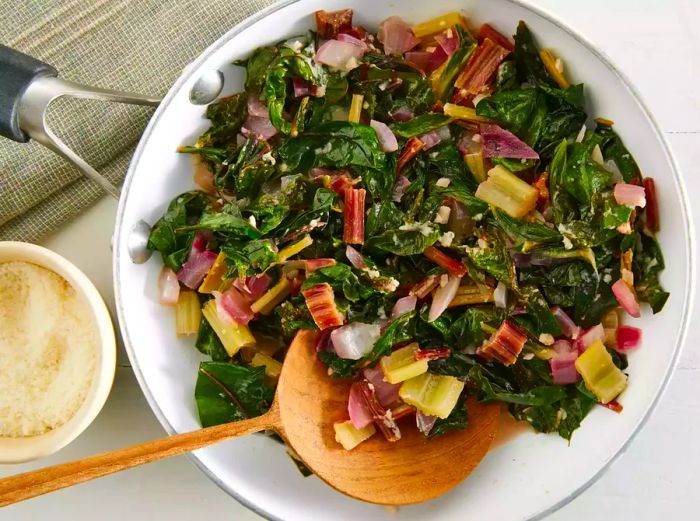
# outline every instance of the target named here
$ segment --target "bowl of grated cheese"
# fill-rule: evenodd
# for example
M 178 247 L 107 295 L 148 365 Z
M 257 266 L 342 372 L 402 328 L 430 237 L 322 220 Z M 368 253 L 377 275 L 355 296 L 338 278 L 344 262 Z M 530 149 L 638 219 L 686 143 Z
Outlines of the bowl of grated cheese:
M 43 247 L 19 242 L 0 242 L 0 463 L 20 463 L 52 454 L 69 443 L 85 430 L 101 410 L 109 394 L 114 377 L 116 360 L 116 343 L 112 321 L 102 297 L 87 276 L 66 259 Z

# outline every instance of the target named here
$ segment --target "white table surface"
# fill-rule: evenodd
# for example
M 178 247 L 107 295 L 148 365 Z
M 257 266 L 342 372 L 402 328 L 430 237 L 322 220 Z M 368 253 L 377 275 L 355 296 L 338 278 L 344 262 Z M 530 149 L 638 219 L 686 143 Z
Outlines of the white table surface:
M 578 1 L 537 0 L 529 2 L 542 7 L 595 43 L 630 77 L 651 109 L 672 146 L 692 200 L 700 193 L 700 180 L 697 169 L 700 162 L 700 97 L 697 93 L 700 80 L 700 31 L 696 28 L 700 15 L 700 3 L 695 0 L 594 0 Z M 625 453 L 601 479 L 577 499 L 549 517 L 548 521 L 615 519 L 642 521 L 699 519 L 700 499 L 697 486 L 700 470 L 700 362 L 698 329 L 691 328 L 679 366 L 656 412 Z M 260 519 L 221 491 L 182 456 L 65 490 L 0 510 L 0 520 L 93 520 L 114 521 L 189 520 L 203 517 L 241 521 Z M 115 384 L 106 406 L 93 425 L 71 445 L 43 462 L 0 467 L 0 476 L 65 461 L 158 437 L 164 434 L 141 393 L 121 346 Z M 42 244 L 73 260 L 96 284 L 113 310 L 111 263 L 109 244 L 117 202 L 107 198 Z M 700 306 L 695 306 L 694 323 L 700 323 Z M 700 223 L 697 211 L 695 218 L 696 229 Z

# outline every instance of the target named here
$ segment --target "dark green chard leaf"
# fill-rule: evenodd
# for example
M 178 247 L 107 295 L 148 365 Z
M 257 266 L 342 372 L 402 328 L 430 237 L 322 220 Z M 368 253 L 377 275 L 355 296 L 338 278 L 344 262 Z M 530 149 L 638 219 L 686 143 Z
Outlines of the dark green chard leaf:
M 306 46 L 298 52 L 284 44 L 278 48 L 278 55 L 268 64 L 262 88 L 261 98 L 267 105 L 271 122 L 281 133 L 290 134 L 293 127 L 291 122 L 286 120 L 284 116 L 288 84 L 290 79 L 294 77 L 300 78 L 318 86 L 324 86 L 327 81 L 327 76 L 323 67 L 313 61 L 315 50 L 314 38 L 300 37 L 296 39 Z
M 211 163 L 221 163 L 226 160 L 229 155 L 229 151 L 227 149 L 218 147 L 208 147 L 186 146 L 181 146 L 176 150 L 180 153 L 184 153 L 203 156 L 201 157 Z
M 494 157 L 489 160 L 495 165 L 502 165 L 511 172 L 515 173 L 522 172 L 532 169 L 536 165 L 538 160 L 530 159 L 529 160 L 521 159 L 500 158 Z
M 345 121 L 334 121 L 322 125 L 307 132 L 295 139 L 290 139 L 283 143 L 279 150 L 279 156 L 286 164 L 290 172 L 306 172 L 312 168 L 318 166 L 335 167 L 342 168 L 350 166 L 361 168 L 370 168 L 381 170 L 386 167 L 387 159 L 385 154 L 381 151 L 376 131 L 369 126 Z
M 641 172 L 633 156 L 625 146 L 620 138 L 611 127 L 598 124 L 595 129 L 595 133 L 599 135 L 603 138 L 603 143 L 601 149 L 603 156 L 606 160 L 613 160 L 619 169 L 624 181 L 628 183 L 634 180 L 641 181 Z
M 466 404 L 466 397 L 463 393 L 459 398 L 457 403 L 452 411 L 447 418 L 444 419 L 438 418 L 435 422 L 427 437 L 432 438 L 446 433 L 451 430 L 462 430 L 466 428 L 468 421 L 468 412 Z
M 246 92 L 256 95 L 260 94 L 264 83 L 268 68 L 278 55 L 278 50 L 273 47 L 260 47 L 254 51 L 252 55 L 245 60 L 239 60 L 234 62 L 235 64 L 246 68 L 246 73 L 245 88 Z
M 535 88 L 501 90 L 489 97 L 483 99 L 476 105 L 476 114 L 495 120 L 533 147 L 537 143 L 543 128 L 547 110 L 544 93 Z
M 329 74 L 327 86 L 326 85 L 325 102 L 328 104 L 334 104 L 344 98 L 348 90 L 348 82 L 346 78 L 338 74 Z
M 522 286 L 518 291 L 518 296 L 523 302 L 529 314 L 535 322 L 538 334 L 550 334 L 554 336 L 561 335 L 561 330 L 556 319 L 550 310 L 549 305 L 540 291 L 534 287 Z
M 228 361 L 230 358 L 223 345 L 205 318 L 201 319 L 199 332 L 195 343 L 195 347 L 204 354 L 210 356 L 213 361 L 221 362 Z
M 437 113 L 427 113 L 415 117 L 408 121 L 404 122 L 395 123 L 391 125 L 391 129 L 395 135 L 399 137 L 408 138 L 421 135 L 437 129 L 450 123 L 452 119 L 443 114 Z
M 216 187 L 220 190 L 236 190 L 240 189 L 244 190 L 251 189 L 250 185 L 252 180 L 243 180 L 239 181 L 239 177 L 243 169 L 259 163 L 262 157 L 264 146 L 262 142 L 252 138 L 246 140 L 241 147 L 234 151 L 230 156 L 226 158 L 226 162 L 217 166 L 214 170 L 214 182 Z M 252 173 L 248 173 L 245 177 L 250 177 Z M 265 181 L 265 177 L 260 181 Z
M 637 232 L 637 239 L 633 257 L 633 268 L 635 284 L 635 289 L 640 300 L 649 303 L 654 313 L 660 312 L 663 308 L 670 295 L 661 286 L 659 280 L 659 274 L 664 269 L 665 265 L 661 250 L 656 239 L 645 234 Z
M 201 362 L 195 388 L 195 399 L 201 424 L 205 427 L 236 421 L 261 415 L 271 406 L 275 391 L 264 383 L 264 367 L 251 368 L 230 363 L 214 362 Z
M 190 223 L 196 222 L 208 205 L 208 198 L 202 192 L 192 191 L 180 195 L 171 202 L 166 212 L 152 227 L 148 242 L 148 249 L 160 252 L 166 266 L 176 271 L 180 269 L 189 254 L 194 233 L 179 233 L 178 229 Z
M 361 282 L 350 266 L 340 263 L 333 266 L 324 267 L 316 270 L 306 278 L 301 288 L 308 288 L 321 283 L 327 283 L 333 287 L 336 291 L 342 291 L 346 299 L 351 302 L 368 299 L 378 291 L 365 282 Z
M 587 115 L 583 107 L 584 100 L 583 93 L 583 84 L 570 86 L 566 89 L 562 89 L 540 86 L 540 90 L 543 90 L 546 94 L 547 111 L 543 128 L 537 148 L 543 148 L 549 144 L 577 134 L 587 119 Z
M 530 87 L 498 91 L 493 95 L 480 101 L 476 108 L 477 114 L 494 119 L 538 150 L 542 150 L 550 144 L 577 133 L 588 117 L 579 104 L 579 98 L 582 94 L 582 86 L 573 86 L 566 90 L 546 87 Z
M 562 237 L 560 233 L 540 222 L 529 222 L 511 217 L 500 209 L 493 209 L 493 215 L 497 225 L 513 238 L 523 239 L 540 242 L 561 241 Z
M 515 269 L 511 259 L 503 243 L 499 240 L 494 240 L 493 246 L 486 248 L 472 248 L 468 249 L 467 253 L 471 261 L 476 268 L 485 271 L 500 281 L 511 286 L 515 281 Z
M 526 82 L 533 85 L 542 85 L 556 87 L 556 84 L 547 71 L 540 57 L 539 50 L 535 42 L 532 34 L 524 21 L 520 21 L 514 38 L 515 43 L 514 55 L 517 81 L 522 82 Z
M 356 360 L 340 358 L 336 353 L 329 351 L 319 351 L 318 356 L 319 360 L 331 370 L 331 376 L 334 378 L 353 378 L 359 373 L 360 369 Z
M 607 229 L 615 229 L 619 226 L 629 222 L 633 209 L 625 205 L 620 205 L 615 202 L 613 197 L 606 197 L 604 203 L 603 227 Z
M 561 403 L 561 409 L 566 413 L 561 415 L 557 429 L 560 436 L 565 439 L 570 440 L 574 431 L 579 428 L 582 421 L 597 402 L 596 398 L 586 389 L 582 381 L 573 388 L 569 388 L 567 396 Z
M 179 227 L 176 231 L 179 233 L 194 230 L 207 230 L 224 234 L 231 237 L 256 239 L 261 237 L 261 233 L 257 229 L 252 227 L 249 221 L 237 215 L 230 214 L 223 210 L 219 212 L 205 212 L 199 222 L 192 225 Z
M 291 339 L 299 329 L 306 329 L 315 330 L 316 326 L 304 302 L 303 297 L 297 296 L 288 299 L 276 307 L 274 311 L 275 315 L 279 317 L 282 333 L 286 339 Z
M 207 118 L 211 121 L 211 126 L 198 140 L 197 145 L 204 147 L 220 147 L 225 148 L 236 141 L 236 137 L 248 115 L 247 104 L 247 93 L 239 93 L 227 97 L 221 98 L 207 106 L 205 114 Z
M 568 143 L 564 139 L 556 148 L 550 167 L 550 182 L 549 187 L 554 219 L 555 224 L 572 221 L 578 217 L 578 211 L 576 202 L 572 196 L 568 193 L 565 187 L 565 176 L 567 165 L 567 159 Z
M 383 332 L 372 348 L 372 351 L 363 357 L 362 361 L 369 365 L 373 363 L 383 356 L 390 354 L 393 346 L 398 343 L 409 340 L 413 337 L 412 325 L 412 320 L 416 314 L 413 310 L 393 320 L 390 324 Z
M 611 290 L 609 285 L 604 282 L 597 277 L 589 275 L 589 272 L 583 272 L 582 284 L 575 288 L 574 297 L 574 308 L 572 317 L 577 324 L 583 327 L 590 327 L 601 322 L 604 315 L 618 305 L 615 297 Z
M 468 373 L 468 382 L 480 391 L 480 398 L 485 401 L 495 400 L 513 404 L 533 406 L 541 406 L 553 404 L 563 399 L 566 395 L 565 387 L 560 385 L 544 385 L 532 388 L 524 392 L 510 392 L 503 389 L 496 384 L 491 382 L 485 375 L 482 366 L 473 366 Z
M 567 154 L 564 158 L 565 166 L 563 170 L 563 174 L 558 180 L 563 188 L 583 206 L 590 206 L 594 195 L 612 186 L 612 174 L 593 161 L 591 154 L 595 143 L 575 143 L 568 146 Z
M 462 378 L 467 376 L 471 368 L 475 366 L 478 362 L 467 355 L 457 352 L 453 352 L 449 358 L 431 361 L 429 363 L 429 372 L 437 374 L 452 376 Z
M 245 277 L 265 272 L 268 268 L 275 264 L 279 259 L 275 246 L 271 240 L 261 239 L 248 241 L 232 240 L 223 245 L 221 250 L 224 254 L 230 270 L 230 278 Z
M 246 208 L 247 212 L 251 213 L 255 219 L 257 228 L 263 236 L 275 230 L 284 220 L 289 214 L 290 210 L 286 202 L 267 194 L 261 194 L 257 200 L 251 205 Z
M 441 235 L 439 230 L 426 223 L 418 225 L 425 229 L 391 229 L 386 231 L 380 235 L 376 235 L 367 240 L 365 246 L 366 250 L 377 250 L 391 253 L 401 256 L 414 255 L 421 254 L 427 248 L 435 243 Z
M 506 60 L 499 65 L 496 77 L 496 86 L 498 91 L 503 90 L 510 89 L 516 86 L 516 71 L 515 62 L 512 60 Z
M 366 220 L 365 227 L 365 233 L 367 237 L 371 237 L 380 234 L 385 231 L 392 228 L 397 228 L 402 225 L 404 221 L 402 212 L 396 206 L 393 202 L 388 201 L 374 203 L 369 209 Z
M 301 185 L 298 183 L 285 190 L 294 193 L 294 195 L 285 199 L 285 204 L 289 207 L 300 207 L 305 209 L 292 213 L 288 213 L 281 223 L 276 227 L 273 235 L 280 238 L 297 231 L 310 223 L 313 219 L 322 222 L 329 222 L 329 212 L 336 199 L 336 194 L 324 188 L 318 188 L 305 182 Z M 313 189 L 311 202 L 304 200 L 295 202 L 292 198 L 297 197 L 308 198 L 308 194 L 303 194 L 305 186 Z
M 538 432 L 550 433 L 556 430 L 558 419 L 558 407 L 554 405 L 531 406 L 514 404 L 510 404 L 509 409 L 510 413 L 516 420 L 528 422 Z

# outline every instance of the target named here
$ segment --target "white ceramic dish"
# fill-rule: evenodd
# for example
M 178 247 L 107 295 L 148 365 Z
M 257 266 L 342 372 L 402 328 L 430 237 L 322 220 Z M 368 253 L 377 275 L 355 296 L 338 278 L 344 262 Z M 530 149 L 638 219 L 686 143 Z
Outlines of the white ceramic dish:
M 73 417 L 61 426 L 42 435 L 20 438 L 12 438 L 0 437 L 0 463 L 20 463 L 47 456 L 57 451 L 78 437 L 92 422 L 101 410 L 110 392 L 114 377 L 116 362 L 116 344 L 114 330 L 109 312 L 99 292 L 86 275 L 66 259 L 48 249 L 31 244 L 19 242 L 0 242 L 0 262 L 20 261 L 32 263 L 54 272 L 66 280 L 82 298 L 86 300 L 93 314 L 94 321 L 98 330 L 99 343 L 95 346 L 96 354 L 96 369 L 93 382 L 84 402 Z
M 519 19 L 527 22 L 542 45 L 554 48 L 565 61 L 570 78 L 586 83 L 589 114 L 610 118 L 645 172 L 657 179 L 663 230 L 659 237 L 668 263 L 662 279 L 671 296 L 662 314 L 654 317 L 647 311 L 635 324 L 644 327 L 644 345 L 630 357 L 630 385 L 621 398 L 625 412 L 618 416 L 601 407 L 595 409 L 576 433 L 570 446 L 557 436 L 527 434 L 490 453 L 472 476 L 454 491 L 430 503 L 400 509 L 395 517 L 379 507 L 348 499 L 314 478 L 302 478 L 280 445 L 263 437 L 248 437 L 196 452 L 193 459 L 214 482 L 240 501 L 268 518 L 295 520 L 328 519 L 390 519 L 394 520 L 467 519 L 527 520 L 540 517 L 571 500 L 593 482 L 625 448 L 654 408 L 671 374 L 685 336 L 694 286 L 693 235 L 683 185 L 667 146 L 653 120 L 631 86 L 597 49 L 547 15 L 510 0 L 447 0 L 440 3 L 408 0 L 393 2 L 373 0 L 299 0 L 279 3 L 231 30 L 185 70 L 156 113 L 142 139 L 129 170 L 120 207 L 115 238 L 114 270 L 117 304 L 123 335 L 133 367 L 151 407 L 168 432 L 181 432 L 199 428 L 192 395 L 198 363 L 202 358 L 189 341 L 175 338 L 172 311 L 157 305 L 156 280 L 161 265 L 158 257 L 141 266 L 132 265 L 126 251 L 126 233 L 140 218 L 153 223 L 176 194 L 193 188 L 190 159 L 174 152 L 177 145 L 191 143 L 206 127 L 202 108 L 189 104 L 187 93 L 201 72 L 220 67 L 226 74 L 225 95 L 242 89 L 242 70 L 229 64 L 233 59 L 245 57 L 256 47 L 302 33 L 312 26 L 314 10 L 353 7 L 357 22 L 372 28 L 389 15 L 400 15 L 413 23 L 453 10 L 462 10 L 475 22 L 486 22 L 511 35 Z

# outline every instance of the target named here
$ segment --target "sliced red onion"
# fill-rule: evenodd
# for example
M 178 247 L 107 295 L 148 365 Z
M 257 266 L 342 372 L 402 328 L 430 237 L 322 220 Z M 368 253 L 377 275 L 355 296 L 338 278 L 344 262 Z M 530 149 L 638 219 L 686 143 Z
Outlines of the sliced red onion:
M 247 100 L 247 104 L 248 114 L 251 116 L 262 117 L 269 118 L 269 114 L 267 106 L 256 96 L 250 95 Z
M 428 321 L 432 322 L 438 318 L 445 310 L 456 294 L 462 277 L 454 276 L 448 276 L 448 280 L 446 284 L 437 288 L 434 295 L 429 312 Z
M 393 132 L 385 123 L 371 119 L 370 126 L 374 129 L 377 134 L 381 147 L 384 152 L 393 152 L 398 150 L 398 142 Z
M 412 183 L 402 174 L 397 177 L 392 196 L 392 200 L 397 203 L 400 202 L 406 190 Z
M 638 207 L 642 208 L 646 206 L 646 197 L 644 188 L 645 187 L 626 183 L 617 183 L 614 187 L 613 193 L 615 199 L 618 204 L 628 206 L 633 208 Z
M 423 71 L 427 72 L 432 55 L 432 52 L 422 51 L 411 51 L 405 53 L 405 61 L 410 64 Z
M 315 350 L 317 353 L 323 351 L 333 351 L 330 334 L 337 328 L 333 327 L 322 330 L 318 336 L 315 346 Z
M 499 282 L 495 289 L 493 293 L 494 301 L 495 306 L 499 308 L 505 308 L 507 304 L 507 286 L 503 282 L 499 281 Z
M 475 140 L 475 136 L 480 136 L 473 131 L 469 130 L 465 130 L 460 137 L 457 143 L 457 147 L 461 154 L 465 155 L 466 154 L 478 153 L 481 149 L 481 139 L 479 138 Z
M 246 142 L 247 138 L 243 133 L 238 133 L 236 136 L 236 143 L 237 147 L 240 147 Z
M 568 353 L 573 350 L 578 351 L 574 349 L 574 345 L 567 340 L 561 339 L 553 343 L 551 347 L 558 354 L 563 354 Z
M 445 52 L 447 56 L 451 56 L 458 49 L 460 44 L 459 37 L 457 33 L 454 29 L 450 28 L 438 34 L 434 37 L 436 41 Z
M 259 299 L 266 291 L 271 281 L 271 277 L 266 274 L 258 276 L 250 276 L 243 279 L 236 279 L 233 284 L 249 302 L 253 302 Z
M 374 344 L 380 335 L 380 326 L 373 324 L 367 324 L 359 322 L 354 322 L 334 330 L 331 334 L 331 339 L 336 353 L 339 357 L 347 359 L 358 360 L 371 351 Z
M 409 121 L 414 118 L 414 112 L 408 107 L 404 106 L 399 108 L 391 114 L 392 119 L 396 121 L 401 122 Z
M 591 344 L 597 340 L 604 342 L 605 338 L 605 332 L 602 324 L 598 324 L 582 332 L 576 340 L 575 344 L 579 353 L 584 352 Z
M 439 68 L 449 57 L 445 51 L 441 46 L 437 46 L 433 52 L 427 66 L 427 72 L 432 72 Z
M 580 377 L 575 367 L 575 362 L 578 357 L 578 352 L 575 350 L 559 353 L 556 356 L 549 360 L 553 383 L 561 385 L 572 384 L 576 383 Z
M 336 69 L 344 71 L 349 71 L 359 66 L 360 61 L 364 53 L 361 47 L 350 43 L 337 40 L 328 40 L 317 50 L 314 58 L 316 62 L 324 64 Z
M 250 306 L 250 302 L 233 286 L 222 293 L 215 291 L 212 293 L 216 300 L 217 313 L 221 319 L 230 322 L 234 322 L 247 325 L 254 316 Z
M 161 271 L 158 279 L 159 299 L 159 303 L 162 305 L 172 306 L 176 305 L 179 297 L 180 287 L 177 276 L 174 271 L 166 266 L 164 266 Z
M 190 256 L 197 253 L 201 253 L 205 251 L 209 238 L 203 231 L 199 230 L 195 233 L 191 247 Z
M 634 294 L 626 283 L 621 278 L 611 286 L 612 291 L 621 307 L 631 316 L 637 318 L 641 317 L 640 306 Z
M 277 134 L 277 130 L 272 123 L 267 115 L 264 117 L 249 115 L 243 124 L 242 131 L 247 136 L 253 135 L 259 139 L 265 140 L 269 139 Z
M 191 289 L 197 289 L 216 259 L 217 253 L 207 250 L 202 252 L 195 252 L 191 253 L 188 259 L 177 273 L 177 278 L 186 286 Z
M 335 169 L 323 167 L 316 167 L 309 170 L 309 175 L 313 178 L 317 178 L 323 176 L 345 175 L 351 178 L 352 172 L 348 169 Z
M 416 296 L 411 295 L 404 297 L 397 300 L 392 310 L 391 315 L 391 319 L 395 319 L 403 315 L 408 312 L 415 310 L 417 302 Z
M 385 381 L 383 372 L 379 365 L 374 368 L 366 368 L 362 371 L 364 376 L 372 385 L 377 399 L 383 407 L 388 407 L 399 401 L 399 389 L 402 384 L 391 384 Z
M 357 269 L 364 270 L 368 268 L 367 264 L 365 262 L 364 257 L 353 247 L 347 244 L 346 249 L 346 256 L 353 267 Z
M 435 130 L 434 130 L 419 136 L 420 141 L 424 142 L 423 150 L 426 151 L 432 148 L 441 142 L 442 140 L 439 133 Z
M 367 44 L 363 41 L 350 34 L 346 33 L 339 33 L 336 37 L 337 40 L 355 45 L 359 47 L 365 52 L 368 48 Z
M 429 434 L 437 420 L 437 416 L 426 415 L 420 411 L 416 409 L 416 424 L 419 431 L 426 436 Z
M 412 30 L 411 26 L 398 16 L 393 16 L 382 21 L 379 27 L 378 36 L 379 41 L 384 45 L 385 54 L 401 54 L 410 50 L 419 43 Z
M 441 141 L 449 140 L 451 138 L 451 134 L 448 126 L 446 124 L 445 126 L 439 127 L 436 131 L 441 139 Z
M 607 159 L 604 164 L 603 167 L 612 174 L 612 181 L 615 183 L 620 183 L 624 182 L 622 174 L 614 159 Z
M 562 334 L 568 338 L 576 339 L 581 332 L 581 328 L 574 323 L 574 322 L 562 308 L 558 306 L 551 307 L 552 314 L 554 315 L 562 331 Z
M 539 155 L 529 146 L 512 133 L 494 124 L 480 124 L 480 134 L 483 139 L 483 143 L 482 150 L 485 157 L 499 157 L 517 159 L 538 159 Z
M 355 382 L 350 389 L 348 401 L 348 411 L 351 422 L 356 429 L 362 429 L 373 422 L 373 414 L 367 406 L 366 401 L 363 397 L 363 392 L 358 382 Z
M 311 84 L 305 80 L 301 78 L 292 78 L 292 86 L 293 84 L 294 95 L 296 98 L 310 95 L 311 91 Z
M 642 335 L 642 330 L 638 328 L 630 326 L 619 326 L 616 332 L 616 350 L 620 352 L 628 352 L 633 350 L 640 346 Z

